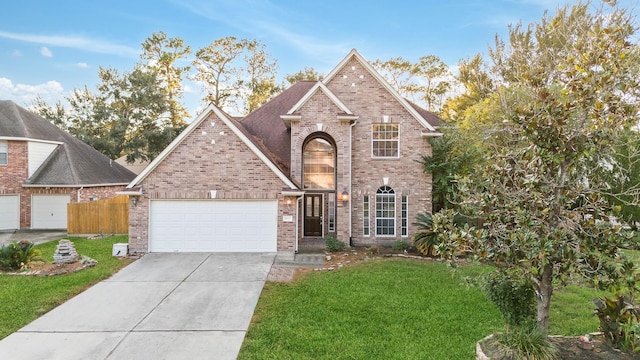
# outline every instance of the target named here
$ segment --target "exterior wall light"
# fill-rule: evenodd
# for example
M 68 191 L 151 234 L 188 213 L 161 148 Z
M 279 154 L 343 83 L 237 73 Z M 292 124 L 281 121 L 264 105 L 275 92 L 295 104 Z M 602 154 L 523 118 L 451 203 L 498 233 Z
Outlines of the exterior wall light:
M 344 203 L 348 202 L 349 200 L 349 194 L 346 189 L 340 194 L 340 200 Z

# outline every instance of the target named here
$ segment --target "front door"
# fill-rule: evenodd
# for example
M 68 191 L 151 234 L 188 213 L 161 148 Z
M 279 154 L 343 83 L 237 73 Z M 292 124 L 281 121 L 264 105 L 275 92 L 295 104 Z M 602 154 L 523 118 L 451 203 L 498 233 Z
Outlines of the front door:
M 317 236 L 319 237 L 323 235 L 322 227 L 323 213 L 323 194 L 309 194 L 305 195 L 304 224 L 304 236 Z

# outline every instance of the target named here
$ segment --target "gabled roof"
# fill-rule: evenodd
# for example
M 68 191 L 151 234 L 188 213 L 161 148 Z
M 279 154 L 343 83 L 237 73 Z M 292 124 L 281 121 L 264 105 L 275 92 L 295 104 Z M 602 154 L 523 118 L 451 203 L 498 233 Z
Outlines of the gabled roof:
M 289 110 L 286 114 L 291 115 L 298 111 L 316 92 L 320 91 L 324 93 L 343 113 L 349 115 L 354 115 L 341 100 L 326 87 L 323 83 L 319 81 Z
M 265 148 L 269 149 L 272 156 L 272 161 L 278 165 L 285 174 L 290 174 L 289 170 L 291 151 L 291 142 L 290 133 L 280 116 L 286 113 L 308 93 L 311 88 L 313 88 L 317 81 L 299 81 L 290 87 L 270 101 L 249 114 L 243 119 L 239 121 L 251 135 L 254 140 L 261 143 Z
M 62 130 L 47 120 L 7 100 L 0 100 L 0 139 L 58 144 L 57 147 L 27 181 L 24 186 L 40 187 L 44 186 L 67 187 L 125 185 L 134 178 L 135 174 L 110 159 L 92 147 Z
M 437 136 L 441 135 L 422 115 L 385 80 L 361 54 L 354 49 L 352 49 L 348 55 L 332 70 L 327 75 L 323 80 L 323 84 L 328 84 L 342 69 L 352 58 L 354 58 L 396 99 L 420 124 L 428 130 L 427 136 L 432 132 L 432 136 Z
M 409 105 L 413 107 L 427 122 L 435 128 L 439 127 L 442 121 L 438 116 L 431 112 L 418 105 L 407 99 L 405 99 Z
M 261 160 L 291 189 L 299 189 L 265 153 L 265 148 L 259 145 L 251 139 L 249 134 L 238 121 L 229 118 L 229 116 L 214 105 L 211 104 L 177 137 L 134 179 L 126 186 L 129 190 L 140 184 L 164 159 L 172 153 L 174 149 L 186 139 L 204 121 L 213 113 L 230 128 L 233 133 L 255 154 Z

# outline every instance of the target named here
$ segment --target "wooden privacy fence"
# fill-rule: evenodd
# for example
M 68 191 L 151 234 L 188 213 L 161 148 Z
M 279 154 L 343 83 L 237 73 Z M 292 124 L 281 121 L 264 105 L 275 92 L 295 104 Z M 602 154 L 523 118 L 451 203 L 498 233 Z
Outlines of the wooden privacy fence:
M 71 203 L 67 204 L 67 230 L 68 234 L 128 234 L 128 195 L 121 195 L 113 198 L 89 202 Z

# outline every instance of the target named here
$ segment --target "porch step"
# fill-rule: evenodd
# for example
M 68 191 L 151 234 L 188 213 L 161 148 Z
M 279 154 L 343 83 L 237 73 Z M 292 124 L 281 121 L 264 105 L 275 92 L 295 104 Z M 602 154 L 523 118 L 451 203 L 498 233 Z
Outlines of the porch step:
M 324 265 L 325 258 L 324 254 L 306 254 L 295 254 L 293 261 L 281 259 L 276 258 L 274 265 L 280 266 L 303 267 L 320 267 Z
M 298 249 L 301 250 L 322 250 L 326 248 L 326 243 L 324 238 L 315 238 L 303 237 L 299 243 L 298 245 Z

